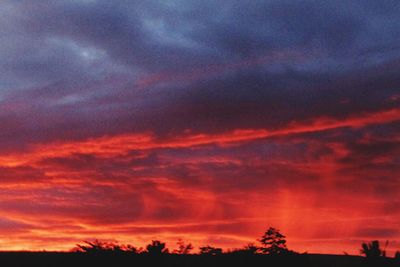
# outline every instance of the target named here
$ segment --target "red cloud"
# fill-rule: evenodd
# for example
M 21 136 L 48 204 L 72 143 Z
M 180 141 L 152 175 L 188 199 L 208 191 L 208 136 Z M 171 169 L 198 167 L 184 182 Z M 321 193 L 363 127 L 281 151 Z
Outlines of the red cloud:
M 160 139 L 150 133 L 117 135 L 86 140 L 33 145 L 29 151 L 4 154 L 0 157 L 2 171 L 1 175 L 0 218 L 6 218 L 0 248 L 29 249 L 67 249 L 84 239 L 117 239 L 121 241 L 141 245 L 153 238 L 165 239 L 171 247 L 176 239 L 183 238 L 191 241 L 196 245 L 214 244 L 226 247 L 236 247 L 254 240 L 270 225 L 281 228 L 288 237 L 290 247 L 299 251 L 326 252 L 357 251 L 363 233 L 369 237 L 380 238 L 399 222 L 399 212 L 387 205 L 395 199 L 385 199 L 385 194 L 395 198 L 400 189 L 399 180 L 383 181 L 371 174 L 384 174 L 377 165 L 393 161 L 393 151 L 380 146 L 378 156 L 385 155 L 386 161 L 376 160 L 372 152 L 377 150 L 372 144 L 380 145 L 384 137 L 376 138 L 371 134 L 360 139 L 358 145 L 348 143 L 341 135 L 364 128 L 388 124 L 399 120 L 400 110 L 394 109 L 377 113 L 367 113 L 342 119 L 318 118 L 308 122 L 294 122 L 281 129 L 242 129 L 222 134 L 195 134 L 185 133 L 178 137 Z M 363 231 L 362 225 L 368 222 L 368 229 L 380 229 L 381 218 L 387 218 L 388 231 Z M 366 161 L 372 165 L 367 168 L 359 167 L 357 159 L 361 153 L 370 153 Z M 325 134 L 326 138 L 322 139 L 309 133 Z M 396 232 L 391 231 L 391 238 L 398 238 Z M 386 215 L 389 208 L 394 212 L 390 217 Z M 349 155 L 353 155 L 354 161 L 345 160 Z

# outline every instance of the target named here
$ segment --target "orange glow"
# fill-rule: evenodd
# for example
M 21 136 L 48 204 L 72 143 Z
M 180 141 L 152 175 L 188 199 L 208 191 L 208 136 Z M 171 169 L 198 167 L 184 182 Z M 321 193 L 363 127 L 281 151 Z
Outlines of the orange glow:
M 380 231 L 380 221 L 385 219 L 385 225 L 395 227 L 400 219 L 399 214 L 386 215 L 386 205 L 374 191 L 375 183 L 358 177 L 367 177 L 374 172 L 352 171 L 343 159 L 353 153 L 346 144 L 337 141 L 327 142 L 301 135 L 312 133 L 335 131 L 345 128 L 357 129 L 399 120 L 400 110 L 395 109 L 376 113 L 368 113 L 339 120 L 331 118 L 316 118 L 309 122 L 293 122 L 280 129 L 240 129 L 220 134 L 184 134 L 178 137 L 160 139 L 150 133 L 116 135 L 71 142 L 61 142 L 32 145 L 28 151 L 3 154 L 0 158 L 1 178 L 0 213 L 0 226 L 2 230 L 0 249 L 31 249 L 66 250 L 85 239 L 117 240 L 123 243 L 131 243 L 141 246 L 155 238 L 163 239 L 173 248 L 178 237 L 190 241 L 197 246 L 210 244 L 228 248 L 234 248 L 256 240 L 269 225 L 276 226 L 288 236 L 289 247 L 299 251 L 338 253 L 344 250 L 356 254 L 360 241 L 391 232 Z M 236 149 L 251 145 L 262 146 L 282 146 L 281 151 L 289 148 L 288 154 L 276 154 L 272 148 L 267 157 L 246 156 L 232 152 Z M 359 145 L 368 145 L 376 140 L 384 142 L 377 137 L 367 136 L 359 141 Z M 376 164 L 386 164 L 394 159 L 392 154 L 370 162 Z M 307 154 L 297 150 L 297 145 L 307 144 Z M 353 179 L 358 179 L 358 188 L 349 188 Z M 318 156 L 310 156 L 322 149 L 327 151 Z M 180 154 L 173 154 L 175 149 L 183 150 Z M 207 151 L 212 148 L 217 150 L 210 155 Z M 394 195 L 398 185 L 392 186 Z M 190 152 L 189 156 L 179 156 Z M 154 152 L 159 156 L 153 159 Z

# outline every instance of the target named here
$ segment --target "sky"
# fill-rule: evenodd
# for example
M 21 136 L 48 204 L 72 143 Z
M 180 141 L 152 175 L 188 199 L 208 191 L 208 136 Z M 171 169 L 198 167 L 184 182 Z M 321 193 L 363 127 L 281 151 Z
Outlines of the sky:
M 100 239 L 143 246 L 154 238 L 166 241 L 168 247 L 174 248 L 179 238 L 197 245 L 214 245 L 225 249 L 239 247 L 257 240 L 269 226 L 280 229 L 287 237 L 289 248 L 300 252 L 349 254 L 358 254 L 361 242 L 373 240 L 389 241 L 390 253 L 400 249 L 400 18 L 400 2 L 396 0 L 291 1 L 287 0 L 242 1 L 152 0 L 145 1 L 71 0 L 50 1 L 2 0 L 0 4 L 0 250 L 68 250 L 84 240 Z

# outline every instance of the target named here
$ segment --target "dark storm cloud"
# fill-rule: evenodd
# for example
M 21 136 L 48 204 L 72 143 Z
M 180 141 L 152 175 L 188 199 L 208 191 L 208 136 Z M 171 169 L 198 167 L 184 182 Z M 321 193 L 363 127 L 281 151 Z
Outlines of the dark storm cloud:
M 159 133 L 180 132 L 187 128 L 197 131 L 218 131 L 233 128 L 254 128 L 275 127 L 293 120 L 300 120 L 319 115 L 341 116 L 372 109 L 379 110 L 399 103 L 386 101 L 398 92 L 399 76 L 396 60 L 400 55 L 397 45 L 400 35 L 400 21 L 395 14 L 400 5 L 394 1 L 384 1 L 377 8 L 374 1 L 341 1 L 333 3 L 326 1 L 255 1 L 249 5 L 236 0 L 222 3 L 187 1 L 115 1 L 40 1 L 33 3 L 26 1 L 12 2 L 7 0 L 4 4 L 1 54 L 4 59 L 1 64 L 1 119 L 4 124 L 2 144 L 41 141 L 57 138 L 80 138 L 108 133 L 149 130 Z M 145 88 L 140 84 L 143 79 L 147 80 Z M 384 70 L 376 74 L 374 67 Z

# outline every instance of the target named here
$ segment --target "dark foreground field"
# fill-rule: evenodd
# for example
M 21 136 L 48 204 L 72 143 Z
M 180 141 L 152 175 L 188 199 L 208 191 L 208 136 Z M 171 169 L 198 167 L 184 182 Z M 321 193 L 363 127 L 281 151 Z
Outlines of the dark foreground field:
M 222 266 L 278 266 L 331 267 L 339 267 L 344 266 L 348 267 L 367 266 L 400 266 L 400 263 L 388 258 L 383 258 L 375 262 L 367 261 L 364 257 L 352 256 L 318 255 L 312 254 L 281 256 L 255 255 L 222 255 L 216 256 L 194 255 L 166 255 L 154 256 L 143 254 L 139 255 L 125 254 L 96 254 L 74 253 L 33 252 L 32 252 L 0 252 L 0 267 L 23 266 L 50 266 L 54 267 L 61 266 L 69 266 L 73 267 L 78 266 L 172 266 L 176 267 L 185 266 L 203 267 Z

